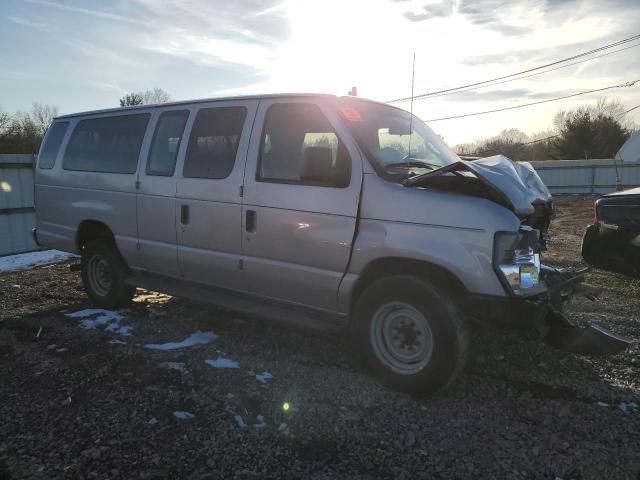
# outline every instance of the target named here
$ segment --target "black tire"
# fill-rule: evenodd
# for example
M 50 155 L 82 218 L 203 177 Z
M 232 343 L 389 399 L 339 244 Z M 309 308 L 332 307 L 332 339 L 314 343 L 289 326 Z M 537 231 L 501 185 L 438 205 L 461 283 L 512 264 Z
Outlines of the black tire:
M 113 242 L 106 239 L 98 239 L 88 243 L 82 252 L 81 263 L 81 271 L 84 287 L 89 297 L 94 304 L 102 308 L 111 309 L 124 307 L 130 302 L 135 292 L 135 286 L 125 285 L 125 279 L 129 272 L 128 267 Z
M 598 224 L 594 224 L 589 226 L 586 230 L 582 240 L 581 251 L 582 257 L 589 265 L 598 266 L 602 264 L 601 254 L 602 255 L 600 243 L 600 233 Z
M 354 311 L 353 324 L 354 339 L 366 368 L 385 385 L 395 390 L 421 396 L 433 394 L 449 385 L 463 368 L 466 362 L 469 345 L 469 328 L 458 308 L 450 297 L 427 281 L 410 275 L 397 275 L 377 280 L 367 287 L 358 300 Z M 404 358 L 399 359 L 394 354 L 413 354 L 414 346 L 421 356 L 419 360 L 405 362 Z M 410 329 L 404 331 L 406 320 L 410 325 L 415 315 L 417 319 L 412 334 Z M 420 334 L 424 340 L 424 345 L 420 344 Z M 408 366 L 399 373 L 403 364 Z M 431 347 L 427 346 L 429 335 Z

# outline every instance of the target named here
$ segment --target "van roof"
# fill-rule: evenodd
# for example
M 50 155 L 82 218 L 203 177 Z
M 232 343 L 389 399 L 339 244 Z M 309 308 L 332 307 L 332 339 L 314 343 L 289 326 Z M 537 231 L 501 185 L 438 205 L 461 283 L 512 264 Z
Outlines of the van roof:
M 187 100 L 170 102 L 158 104 L 151 104 L 122 107 L 117 107 L 60 115 L 54 118 L 54 120 L 63 119 L 81 116 L 108 113 L 113 113 L 127 111 L 132 111 L 160 107 L 187 105 L 205 102 L 244 100 L 256 100 L 269 98 L 300 97 L 320 97 L 337 99 L 342 98 L 385 105 L 384 103 L 352 96 L 345 96 L 341 97 L 331 94 L 309 93 L 283 93 L 279 94 L 269 94 L 240 96 L 218 97 Z

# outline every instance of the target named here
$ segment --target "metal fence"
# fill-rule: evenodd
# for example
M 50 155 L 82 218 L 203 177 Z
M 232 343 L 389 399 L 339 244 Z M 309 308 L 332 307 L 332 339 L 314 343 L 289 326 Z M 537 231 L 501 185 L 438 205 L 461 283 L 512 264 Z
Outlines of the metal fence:
M 38 248 L 31 236 L 31 229 L 36 223 L 34 203 L 34 155 L 10 154 L 0 154 L 0 256 L 5 255 L 35 250 Z
M 619 187 L 626 189 L 640 186 L 640 163 L 632 163 L 609 159 L 595 159 L 593 160 L 571 160 L 531 162 L 534 167 L 552 194 L 604 194 L 613 192 Z

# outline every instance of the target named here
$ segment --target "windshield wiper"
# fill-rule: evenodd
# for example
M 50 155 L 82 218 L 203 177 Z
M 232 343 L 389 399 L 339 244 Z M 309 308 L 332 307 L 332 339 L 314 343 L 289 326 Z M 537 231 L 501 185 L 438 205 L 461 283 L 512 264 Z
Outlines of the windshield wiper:
M 386 168 L 428 168 L 432 170 L 437 169 L 442 167 L 439 165 L 419 160 L 420 159 L 414 159 L 408 158 L 408 159 L 398 162 L 383 165 Z

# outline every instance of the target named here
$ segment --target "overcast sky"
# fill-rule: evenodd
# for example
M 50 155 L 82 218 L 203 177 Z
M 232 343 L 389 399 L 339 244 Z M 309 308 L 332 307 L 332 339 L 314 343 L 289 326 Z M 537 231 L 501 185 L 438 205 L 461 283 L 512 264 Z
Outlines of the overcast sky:
M 382 101 L 410 95 L 412 53 L 416 54 L 415 94 L 419 94 L 504 75 L 560 59 L 640 33 L 640 0 L 449 0 L 430 2 L 422 0 L 117 0 L 0 0 L 0 106 L 5 110 L 29 109 L 33 101 L 57 105 L 62 113 L 116 106 L 124 92 L 157 87 L 167 90 L 176 100 L 236 94 L 287 92 L 322 92 L 343 95 L 355 84 L 361 96 Z M 415 102 L 413 111 L 424 120 L 515 105 L 640 79 L 640 47 L 516 82 Z M 529 134 L 551 127 L 553 115 L 559 108 L 569 108 L 586 103 L 595 103 L 598 96 L 592 95 L 513 111 L 431 123 L 450 145 L 496 134 L 504 128 L 517 127 Z M 620 98 L 628 109 L 640 103 L 640 83 L 634 87 L 606 92 L 609 98 Z M 640 108 L 631 116 L 640 124 Z

